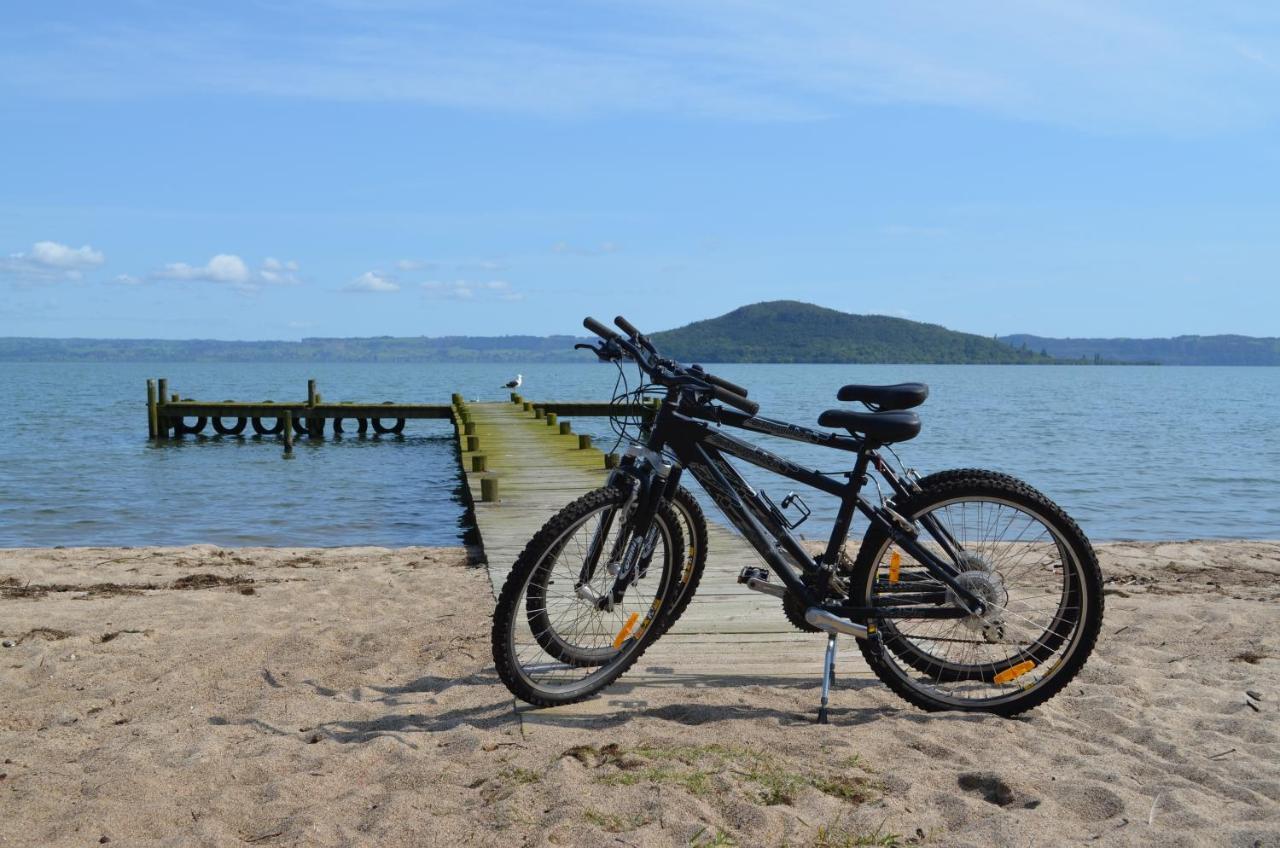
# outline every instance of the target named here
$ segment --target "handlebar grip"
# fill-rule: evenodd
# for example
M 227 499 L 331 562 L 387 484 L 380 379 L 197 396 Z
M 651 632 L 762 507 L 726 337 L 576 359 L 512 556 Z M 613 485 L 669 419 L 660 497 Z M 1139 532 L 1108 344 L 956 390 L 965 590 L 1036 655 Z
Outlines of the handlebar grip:
M 619 315 L 614 318 L 614 323 L 631 337 L 636 339 L 642 335 L 639 330 L 622 316 Z
M 749 393 L 747 389 L 717 376 L 704 372 L 701 378 L 714 386 L 717 386 L 744 398 L 748 397 Z
M 713 383 L 712 394 L 715 399 L 734 407 L 749 415 L 754 416 L 759 410 L 759 404 Z
M 616 333 L 592 317 L 586 317 L 583 322 L 583 326 L 606 341 L 610 341 L 618 337 Z

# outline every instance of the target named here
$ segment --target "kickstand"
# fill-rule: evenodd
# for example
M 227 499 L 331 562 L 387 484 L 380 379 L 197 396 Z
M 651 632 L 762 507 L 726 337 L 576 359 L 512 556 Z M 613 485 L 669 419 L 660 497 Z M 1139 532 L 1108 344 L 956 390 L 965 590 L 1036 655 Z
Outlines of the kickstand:
M 836 634 L 829 632 L 824 661 L 820 708 L 818 713 L 817 724 L 828 724 L 828 704 L 831 685 L 834 680 L 834 665 L 836 653 Z

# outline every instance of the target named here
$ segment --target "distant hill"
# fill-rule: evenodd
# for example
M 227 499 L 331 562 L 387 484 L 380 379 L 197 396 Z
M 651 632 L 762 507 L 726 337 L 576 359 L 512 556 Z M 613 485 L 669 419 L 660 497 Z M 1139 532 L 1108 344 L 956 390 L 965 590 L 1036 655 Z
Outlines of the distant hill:
M 1168 365 L 1229 365 L 1280 366 L 1280 338 L 1231 335 L 1197 336 L 1192 335 L 1169 338 L 1134 339 L 1128 338 L 1093 339 L 1089 338 L 1049 338 L 1024 334 L 1001 336 L 1000 340 L 1008 345 L 1046 351 L 1050 356 L 1067 360 L 1092 360 L 1096 358 L 1118 362 L 1151 362 Z
M 568 336 L 442 337 L 387 337 L 359 338 L 310 338 L 296 341 L 140 340 L 14 338 L 0 338 L 0 361 L 251 362 L 495 362 L 568 361 L 581 360 L 581 352 L 573 351 L 573 344 L 581 339 Z
M 1168 339 L 1058 339 L 1022 334 L 993 338 L 954 331 L 941 326 L 885 316 L 851 314 L 796 301 L 773 301 L 741 307 L 719 317 L 651 334 L 664 355 L 691 362 L 1044 364 L 1119 363 L 1146 362 L 1173 365 L 1280 365 L 1280 339 L 1237 336 L 1184 336 Z M 263 341 L 0 338 L 0 361 L 239 362 L 583 362 L 591 358 L 572 348 L 579 336 L 435 337 L 306 338 L 300 341 Z
M 1014 346 L 987 337 L 950 330 L 941 326 L 881 315 L 857 315 L 795 301 L 772 301 L 742 307 L 717 318 L 695 322 L 680 328 L 651 335 L 654 342 L 664 354 L 683 361 L 809 363 L 959 363 L 1004 364 L 1052 362 L 1050 357 L 1041 355 L 1038 348 Z

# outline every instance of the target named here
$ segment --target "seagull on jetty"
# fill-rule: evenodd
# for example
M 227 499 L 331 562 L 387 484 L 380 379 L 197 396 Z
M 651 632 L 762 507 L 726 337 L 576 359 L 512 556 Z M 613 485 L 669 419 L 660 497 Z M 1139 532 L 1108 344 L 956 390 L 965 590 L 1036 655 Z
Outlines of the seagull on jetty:
M 510 389 L 518 389 L 522 384 L 522 374 L 518 373 L 514 379 L 504 384 L 503 388 Z

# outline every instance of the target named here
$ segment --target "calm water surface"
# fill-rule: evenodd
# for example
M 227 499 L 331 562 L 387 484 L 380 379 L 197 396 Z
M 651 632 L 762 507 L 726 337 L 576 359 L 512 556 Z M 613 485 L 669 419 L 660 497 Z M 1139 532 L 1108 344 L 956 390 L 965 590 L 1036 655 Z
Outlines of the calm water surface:
M 145 379 L 165 375 L 172 390 L 197 399 L 304 398 L 306 378 L 316 377 L 327 400 L 447 402 L 452 390 L 480 400 L 506 398 L 498 386 L 516 371 L 525 373 L 525 396 L 538 399 L 606 400 L 614 385 L 615 370 L 605 365 L 193 364 L 0 364 L 0 391 L 10 412 L 0 447 L 0 546 L 214 544 L 229 545 L 457 545 L 464 531 L 450 427 L 444 422 L 408 422 L 404 436 L 298 442 L 293 459 L 284 460 L 276 438 L 207 436 L 154 445 L 146 439 Z M 1064 505 L 1094 539 L 1280 538 L 1280 368 L 759 365 L 724 365 L 713 370 L 749 388 L 766 415 L 812 424 L 842 383 L 923 380 L 931 385 L 922 434 L 899 448 L 906 463 L 924 473 L 958 465 L 995 468 L 1023 477 Z M 831 470 L 848 467 L 848 455 L 752 435 L 752 439 L 814 467 Z M 828 527 L 836 505 L 823 494 L 801 489 L 815 515 L 801 530 L 816 538 Z M 778 499 L 793 487 L 789 482 L 750 472 L 748 478 Z M 606 419 L 581 419 L 573 424 L 608 447 Z

